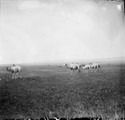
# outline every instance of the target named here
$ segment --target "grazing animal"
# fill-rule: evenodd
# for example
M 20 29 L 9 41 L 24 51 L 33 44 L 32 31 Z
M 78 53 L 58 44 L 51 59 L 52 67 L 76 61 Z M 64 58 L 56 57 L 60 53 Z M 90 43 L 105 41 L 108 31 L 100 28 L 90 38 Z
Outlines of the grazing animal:
M 44 109 L 48 111 L 48 116 L 49 118 L 47 120 L 50 118 L 51 119 L 59 120 L 60 118 L 60 114 L 59 116 L 58 112 L 53 111 L 49 109 L 42 106 L 41 107 L 42 111 Z
M 59 120 L 60 118 L 59 114 L 57 112 L 49 111 L 49 118 L 52 119 L 52 118 L 56 120 Z
M 86 65 L 82 67 L 82 68 L 87 70 L 91 68 L 91 65 L 87 64 Z
M 6 67 L 7 71 L 12 73 L 12 79 L 16 79 L 16 75 L 18 77 L 20 77 L 20 75 L 21 67 L 18 65 L 13 64 L 13 66 L 7 67 L 9 66 Z M 18 73 L 18 76 L 17 75 Z
M 86 65 L 82 67 L 83 69 L 88 71 L 89 70 L 98 70 L 98 72 L 101 68 L 100 64 L 96 63 L 88 63 L 90 64 L 86 64 Z
M 92 69 L 91 68 L 91 65 L 89 64 L 84 64 L 86 65 L 82 66 L 82 69 L 88 71 L 86 72 L 90 72 L 88 70 Z
M 97 69 L 99 71 L 101 69 L 101 65 L 98 63 L 91 63 L 91 68 L 93 69 Z
M 67 68 L 68 69 L 73 70 L 71 71 L 78 70 L 78 74 L 79 73 L 81 72 L 80 67 L 81 69 L 81 65 L 77 63 L 73 63 L 69 64 L 64 64 Z

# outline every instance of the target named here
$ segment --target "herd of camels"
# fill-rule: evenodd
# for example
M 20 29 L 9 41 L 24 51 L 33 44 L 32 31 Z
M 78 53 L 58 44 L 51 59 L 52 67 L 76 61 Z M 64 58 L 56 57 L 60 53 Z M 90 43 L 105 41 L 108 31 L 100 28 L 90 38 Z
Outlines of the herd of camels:
M 75 63 L 71 63 L 69 64 L 65 64 L 61 66 L 57 66 L 60 67 L 65 66 L 66 68 L 71 70 L 72 71 L 76 71 L 77 70 L 79 74 L 81 71 L 81 69 L 88 71 L 89 70 L 95 70 L 93 69 L 100 70 L 101 68 L 101 67 L 99 63 L 95 63 L 83 64 Z M 12 66 L 8 66 L 7 65 L 6 70 L 12 74 L 12 79 L 15 79 L 21 77 L 20 75 L 21 69 L 22 69 L 20 65 L 17 65 L 13 64 Z M 1 81 L 1 77 L 0 79 Z
M 82 72 L 81 71 L 81 69 L 85 70 L 89 71 L 87 70 L 95 69 L 100 70 L 101 68 L 100 64 L 99 63 L 95 63 L 83 64 L 76 63 L 73 63 L 69 64 L 65 64 L 63 65 L 67 67 L 65 68 L 72 70 L 72 71 L 77 70 L 78 70 L 78 73 Z

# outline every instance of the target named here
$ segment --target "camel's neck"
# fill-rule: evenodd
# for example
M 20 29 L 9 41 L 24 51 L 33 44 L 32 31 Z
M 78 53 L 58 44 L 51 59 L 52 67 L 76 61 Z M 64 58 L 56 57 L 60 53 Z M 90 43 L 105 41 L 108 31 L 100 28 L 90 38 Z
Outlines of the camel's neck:
M 9 71 L 12 71 L 7 67 L 6 66 L 7 71 L 11 72 Z
M 78 67 L 80 68 L 85 66 L 86 65 L 82 64 Z
M 69 67 L 66 63 L 65 65 L 69 70 Z

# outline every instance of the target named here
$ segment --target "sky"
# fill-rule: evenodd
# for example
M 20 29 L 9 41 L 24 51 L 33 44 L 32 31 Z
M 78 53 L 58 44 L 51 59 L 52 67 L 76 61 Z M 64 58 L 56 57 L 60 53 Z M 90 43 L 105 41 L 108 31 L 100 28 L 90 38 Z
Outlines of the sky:
M 96 2 L 89 0 L 10 0 L 1 0 L 0 19 L 0 64 L 19 63 L 46 63 L 53 62 L 74 61 L 91 59 L 114 58 L 118 58 L 125 57 L 125 27 L 124 16 L 122 10 L 122 2 Z

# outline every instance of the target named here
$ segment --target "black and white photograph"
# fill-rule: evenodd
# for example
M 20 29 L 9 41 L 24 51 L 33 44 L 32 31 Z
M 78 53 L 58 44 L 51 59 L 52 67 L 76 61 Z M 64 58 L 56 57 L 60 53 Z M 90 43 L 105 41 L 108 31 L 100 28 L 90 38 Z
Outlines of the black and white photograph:
M 124 0 L 0 0 L 0 119 L 17 119 L 30 120 L 35 119 L 39 120 L 42 119 L 46 120 L 51 119 L 60 120 L 64 118 L 65 120 L 80 118 L 98 120 L 116 120 L 125 119 L 125 19 Z

